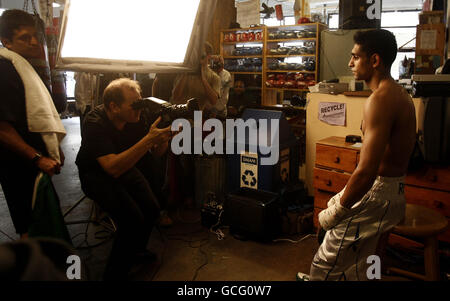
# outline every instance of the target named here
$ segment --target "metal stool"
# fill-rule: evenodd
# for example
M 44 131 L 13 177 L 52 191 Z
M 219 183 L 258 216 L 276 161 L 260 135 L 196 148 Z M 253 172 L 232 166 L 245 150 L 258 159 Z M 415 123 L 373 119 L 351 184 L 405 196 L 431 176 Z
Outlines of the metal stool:
M 101 210 L 95 203 L 95 201 L 92 201 L 88 218 L 83 220 L 67 221 L 64 223 L 67 225 L 86 224 L 86 227 L 84 233 L 80 233 L 71 238 L 73 239 L 79 235 L 84 234 L 84 240 L 77 248 L 81 248 L 83 244 L 86 244 L 88 248 L 96 247 L 102 244 L 111 238 L 113 234 L 117 231 L 117 227 L 111 217 L 107 214 L 101 211 Z M 100 232 L 105 232 L 109 233 L 107 238 L 102 238 L 102 241 L 91 246 L 88 242 L 88 230 L 91 223 L 97 224 L 103 226 L 104 230 Z M 63 217 L 65 218 L 78 206 L 85 200 L 87 199 L 87 195 L 83 195 L 74 205 L 64 212 Z
M 448 221 L 443 215 L 436 211 L 419 205 L 407 204 L 404 221 L 395 227 L 392 231 L 392 233 L 412 238 L 414 240 L 419 240 L 423 242 L 424 246 L 424 255 L 425 275 L 422 275 L 396 268 L 389 268 L 388 271 L 410 277 L 428 281 L 436 281 L 440 280 L 438 244 L 437 235 L 445 231 L 448 225 Z

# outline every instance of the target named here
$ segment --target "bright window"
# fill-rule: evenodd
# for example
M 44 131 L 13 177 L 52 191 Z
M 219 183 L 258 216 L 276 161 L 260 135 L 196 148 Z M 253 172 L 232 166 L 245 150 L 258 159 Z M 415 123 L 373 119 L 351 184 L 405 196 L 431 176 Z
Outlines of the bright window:
M 0 8 L 0 15 L 1 17 L 2 13 L 7 9 Z M 2 43 L 0 41 L 0 47 L 3 47 Z
M 404 48 L 415 48 L 416 25 L 419 23 L 419 11 L 405 11 L 403 12 L 383 12 L 381 18 L 381 27 L 390 31 L 395 35 L 398 47 L 404 46 Z M 391 74 L 394 79 L 399 79 L 399 71 L 400 63 L 405 57 L 410 58 L 414 58 L 415 55 L 414 50 L 410 52 L 398 52 L 397 57 L 392 66 L 391 70 Z M 339 14 L 329 14 L 329 23 L 328 25 L 330 29 L 337 29 L 339 26 Z
M 64 42 L 61 52 L 62 57 L 92 58 L 101 59 L 166 62 L 173 63 L 183 63 L 200 0 L 189 0 L 142 1 L 136 0 L 121 1 L 101 0 L 80 0 L 71 2 L 68 16 Z M 123 10 L 125 5 L 128 10 Z
M 337 14 L 330 14 L 329 17 L 329 25 L 328 25 L 330 29 L 340 28 L 339 27 L 339 15 Z
M 403 12 L 384 12 L 382 13 L 381 22 L 381 27 L 408 26 L 414 26 L 414 27 L 418 24 L 419 20 L 419 12 L 417 11 L 407 11 Z
M 66 88 L 67 98 L 70 99 L 74 99 L 75 97 L 75 86 L 76 82 L 74 78 L 74 72 L 67 71 L 66 73 L 65 71 L 66 84 Z
M 381 27 L 390 31 L 395 35 L 398 47 L 411 48 L 415 47 L 416 26 L 419 22 L 419 11 L 406 11 L 404 12 L 383 12 L 381 18 Z M 415 51 L 411 51 L 409 52 L 398 52 L 396 59 L 392 65 L 391 74 L 394 79 L 399 79 L 399 71 L 401 62 L 404 60 L 405 56 L 408 58 L 415 58 Z
M 269 19 L 261 18 L 260 20 L 261 24 L 263 24 L 267 26 L 272 26 L 289 25 L 295 25 L 295 18 L 293 17 L 286 17 L 282 20 L 284 21 L 280 21 L 275 17 L 271 18 L 267 18 Z

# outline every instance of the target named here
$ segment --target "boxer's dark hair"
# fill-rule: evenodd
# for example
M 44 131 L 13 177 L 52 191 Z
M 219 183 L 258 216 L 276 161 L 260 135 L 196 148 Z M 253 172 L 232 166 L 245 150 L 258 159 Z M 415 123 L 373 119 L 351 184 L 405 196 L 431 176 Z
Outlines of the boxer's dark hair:
M 361 31 L 355 32 L 354 39 L 355 44 L 361 45 L 361 50 L 369 57 L 376 53 L 379 55 L 387 69 L 390 69 L 392 64 L 397 56 L 397 45 L 395 37 L 390 31 L 382 29 L 373 29 L 375 30 Z

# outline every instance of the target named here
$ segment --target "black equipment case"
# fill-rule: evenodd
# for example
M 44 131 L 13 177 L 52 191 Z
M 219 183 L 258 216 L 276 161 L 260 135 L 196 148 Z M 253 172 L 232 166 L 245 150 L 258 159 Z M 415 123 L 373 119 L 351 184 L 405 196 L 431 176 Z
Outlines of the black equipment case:
M 226 200 L 225 207 L 225 221 L 230 227 L 230 232 L 236 237 L 242 237 L 246 239 L 253 239 L 265 241 L 271 241 L 281 233 L 281 219 L 279 209 L 279 198 L 277 194 L 271 192 L 246 188 L 242 188 L 235 193 L 229 194 Z

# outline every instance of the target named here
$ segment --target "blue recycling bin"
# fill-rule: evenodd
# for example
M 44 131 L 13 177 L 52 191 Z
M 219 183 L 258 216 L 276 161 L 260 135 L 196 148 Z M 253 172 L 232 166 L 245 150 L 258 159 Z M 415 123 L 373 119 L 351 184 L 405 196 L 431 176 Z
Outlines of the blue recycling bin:
M 233 145 L 234 149 L 233 154 L 228 154 L 227 159 L 227 193 L 233 193 L 244 187 L 252 189 L 268 191 L 278 193 L 283 186 L 288 183 L 294 183 L 298 181 L 298 173 L 300 157 L 300 142 L 292 132 L 283 112 L 274 110 L 250 109 L 246 109 L 242 115 L 242 121 L 250 125 L 245 129 L 245 135 L 244 139 L 238 139 L 238 131 L 244 135 L 244 130 L 234 128 L 234 134 L 231 138 L 227 133 L 226 140 L 227 145 Z M 278 160 L 273 160 L 274 151 L 278 153 Z M 236 153 L 238 149 L 243 149 L 245 153 Z M 273 164 L 264 164 L 268 161 L 275 161 Z M 252 146 L 256 151 L 250 152 Z M 264 122 L 267 126 L 264 132 Z M 273 122 L 279 126 L 272 126 Z M 262 141 L 265 137 L 268 141 Z M 275 138 L 278 134 L 278 140 Z M 261 141 L 261 136 L 264 137 Z

